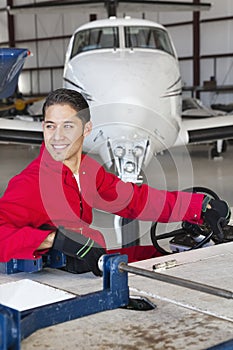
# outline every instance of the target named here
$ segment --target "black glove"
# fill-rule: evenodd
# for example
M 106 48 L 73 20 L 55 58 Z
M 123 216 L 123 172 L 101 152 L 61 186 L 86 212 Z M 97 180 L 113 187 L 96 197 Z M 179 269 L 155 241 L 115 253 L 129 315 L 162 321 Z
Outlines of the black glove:
M 56 234 L 52 248 L 64 253 L 64 254 L 80 260 L 80 263 L 87 265 L 87 271 L 92 271 L 95 276 L 101 276 L 102 274 L 98 267 L 98 261 L 100 257 L 106 253 L 105 249 L 98 244 L 93 240 L 81 234 L 81 233 L 65 229 L 64 227 L 59 227 L 56 232 Z
M 210 227 L 213 231 L 215 235 L 216 234 L 220 241 L 223 241 L 224 236 L 223 233 L 223 227 L 224 227 L 229 223 L 231 215 L 231 211 L 228 205 L 225 201 L 212 199 L 210 197 L 206 196 L 205 197 L 203 201 L 202 214 L 204 220 Z M 210 207 L 212 208 L 208 208 L 208 204 Z

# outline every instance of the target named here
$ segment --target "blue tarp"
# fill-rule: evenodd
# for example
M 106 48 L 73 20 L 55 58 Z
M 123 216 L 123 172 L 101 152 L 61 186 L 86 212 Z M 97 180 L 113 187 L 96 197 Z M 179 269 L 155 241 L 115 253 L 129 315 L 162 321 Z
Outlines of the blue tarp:
M 28 55 L 28 49 L 10 48 L 0 48 L 0 99 L 6 98 L 12 96 L 16 89 L 18 82 L 19 75 L 23 67 L 25 60 Z

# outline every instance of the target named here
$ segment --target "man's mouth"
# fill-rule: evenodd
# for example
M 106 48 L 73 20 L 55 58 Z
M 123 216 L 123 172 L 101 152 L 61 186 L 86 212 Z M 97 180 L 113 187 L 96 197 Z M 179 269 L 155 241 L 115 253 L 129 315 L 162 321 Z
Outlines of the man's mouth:
M 53 149 L 56 150 L 62 150 L 68 147 L 68 145 L 66 144 L 64 144 L 60 145 L 62 144 L 56 145 L 58 144 L 54 145 L 56 144 L 52 144 Z

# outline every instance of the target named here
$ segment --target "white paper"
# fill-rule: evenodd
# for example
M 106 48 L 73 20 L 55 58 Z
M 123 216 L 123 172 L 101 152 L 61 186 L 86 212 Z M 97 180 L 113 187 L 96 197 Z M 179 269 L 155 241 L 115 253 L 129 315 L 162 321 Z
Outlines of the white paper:
M 75 297 L 75 295 L 58 289 L 44 284 L 27 279 L 23 279 L 21 280 L 0 285 L 0 304 L 10 307 L 19 311 L 24 311 L 33 308 L 65 300 L 70 299 Z

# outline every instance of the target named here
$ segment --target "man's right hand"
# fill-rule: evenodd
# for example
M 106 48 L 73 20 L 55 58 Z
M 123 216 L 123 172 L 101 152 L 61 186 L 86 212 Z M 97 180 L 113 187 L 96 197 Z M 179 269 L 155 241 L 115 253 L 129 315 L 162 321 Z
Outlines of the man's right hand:
M 223 233 L 222 229 L 229 223 L 231 215 L 231 211 L 226 201 L 221 200 L 217 200 L 209 198 L 206 196 L 203 202 L 204 204 L 202 214 L 204 220 L 210 227 L 217 236 L 221 243 L 224 237 Z
M 91 271 L 97 276 L 101 276 L 102 272 L 99 270 L 98 263 L 100 257 L 106 253 L 105 249 L 102 247 L 92 239 L 83 235 L 79 232 L 69 230 L 62 227 L 59 227 L 56 232 L 54 242 L 52 248 L 64 253 L 64 254 L 85 262 L 89 269 Z

